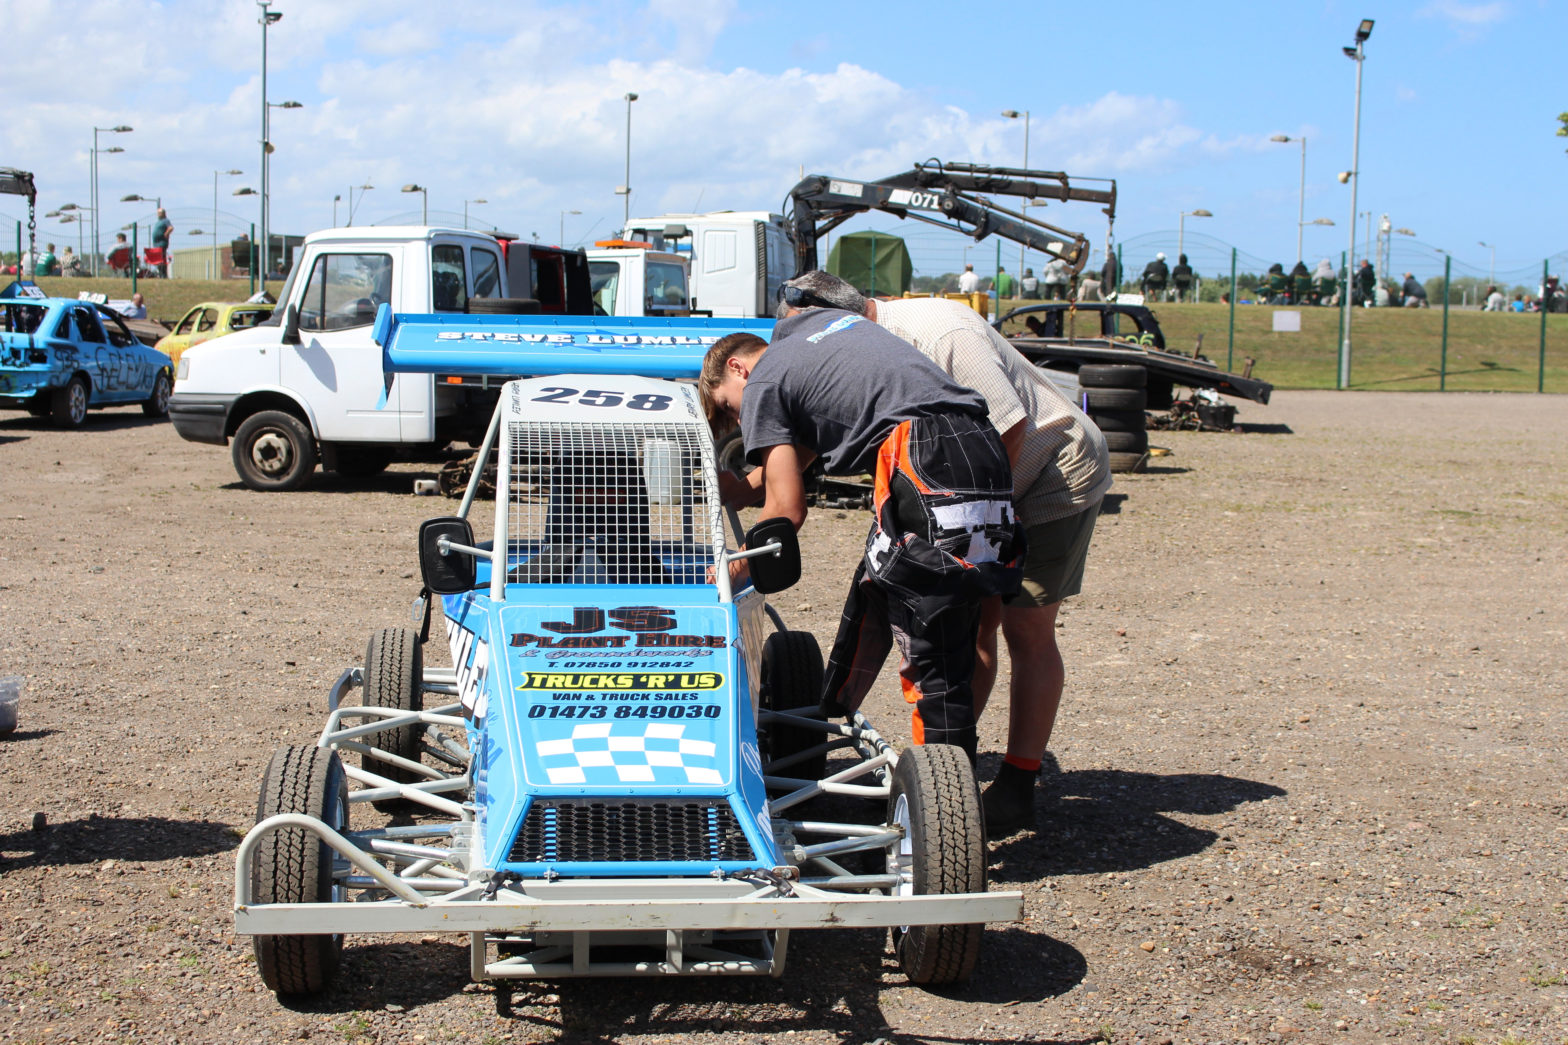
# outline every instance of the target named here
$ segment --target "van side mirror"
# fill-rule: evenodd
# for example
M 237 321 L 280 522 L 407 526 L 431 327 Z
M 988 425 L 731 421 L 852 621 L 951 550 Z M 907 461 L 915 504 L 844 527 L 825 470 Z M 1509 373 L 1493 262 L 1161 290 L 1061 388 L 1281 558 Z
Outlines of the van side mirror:
M 748 550 L 755 550 L 775 542 L 780 546 L 773 553 L 757 555 L 748 560 L 751 577 L 756 590 L 764 595 L 784 590 L 797 583 L 801 575 L 801 560 L 797 534 L 789 518 L 776 517 L 758 522 L 747 532 L 745 544 Z
M 475 584 L 476 567 L 473 555 L 450 548 L 451 544 L 473 546 L 473 532 L 471 524 L 465 519 L 456 517 L 443 517 L 428 520 L 421 524 L 419 532 L 419 553 L 422 577 L 425 587 L 436 595 L 457 594 L 472 590 Z
M 282 339 L 284 343 L 293 344 L 300 344 L 298 307 L 291 303 L 284 306 L 284 319 Z

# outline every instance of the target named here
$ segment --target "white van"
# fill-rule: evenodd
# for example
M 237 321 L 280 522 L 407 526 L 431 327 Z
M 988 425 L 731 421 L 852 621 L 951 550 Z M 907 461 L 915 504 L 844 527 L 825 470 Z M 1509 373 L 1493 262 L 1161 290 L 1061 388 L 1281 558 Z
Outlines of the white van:
M 794 253 L 782 215 L 764 211 L 724 211 L 701 214 L 673 214 L 630 220 L 622 234 L 625 239 L 650 243 L 654 249 L 683 253 L 691 257 L 691 308 L 694 314 L 720 317 L 771 318 L 779 286 L 794 274 Z
M 382 471 L 400 447 L 438 448 L 454 440 L 479 441 L 500 386 L 418 373 L 383 379 L 380 347 L 372 339 L 372 325 L 383 302 L 399 313 L 527 311 L 575 315 L 592 313 L 586 257 L 579 251 L 567 251 L 453 228 L 368 226 L 325 230 L 306 236 L 301 253 L 281 291 L 277 310 L 265 323 L 189 348 L 179 360 L 169 414 L 178 434 L 187 440 L 232 446 L 232 460 L 242 482 L 256 490 L 290 490 L 308 483 L 319 461 L 326 469 L 355 477 Z
M 625 317 L 650 316 L 687 316 L 691 314 L 689 281 L 690 261 L 686 255 L 652 249 L 644 242 L 610 240 L 600 242 L 587 252 L 595 314 Z

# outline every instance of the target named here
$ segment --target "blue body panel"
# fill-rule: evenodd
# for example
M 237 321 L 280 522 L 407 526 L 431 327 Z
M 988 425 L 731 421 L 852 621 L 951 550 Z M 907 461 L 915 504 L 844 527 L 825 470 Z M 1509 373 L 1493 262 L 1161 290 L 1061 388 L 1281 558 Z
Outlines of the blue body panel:
M 770 339 L 775 321 L 766 319 L 650 318 L 521 315 L 393 314 L 384 303 L 378 313 L 372 336 L 383 349 L 383 372 L 511 376 L 526 374 L 577 373 L 690 379 L 698 376 L 706 349 L 727 334 L 744 331 Z
M 772 837 L 742 633 L 760 634 L 760 620 L 745 627 L 738 613 L 761 617 L 760 597 L 722 605 L 708 585 L 509 585 L 507 602 L 499 607 L 478 591 L 445 598 L 444 605 L 474 757 L 478 833 L 484 866 L 527 876 L 696 876 L 776 866 L 782 862 Z M 750 848 L 750 859 L 571 861 L 513 859 L 512 846 L 535 801 L 589 798 L 611 800 L 718 798 L 726 802 Z
M 130 344 L 119 345 L 104 341 L 83 340 L 69 311 L 82 308 L 91 312 L 102 329 L 115 321 L 107 311 L 89 302 L 67 299 L 18 297 L 0 301 L 0 309 L 6 313 L 0 329 L 0 406 L 26 406 L 66 386 L 72 377 L 81 373 L 89 381 L 89 406 L 141 402 L 150 398 L 158 374 L 171 368 L 170 357 L 135 340 L 121 327 L 115 328 L 122 341 L 129 338 Z

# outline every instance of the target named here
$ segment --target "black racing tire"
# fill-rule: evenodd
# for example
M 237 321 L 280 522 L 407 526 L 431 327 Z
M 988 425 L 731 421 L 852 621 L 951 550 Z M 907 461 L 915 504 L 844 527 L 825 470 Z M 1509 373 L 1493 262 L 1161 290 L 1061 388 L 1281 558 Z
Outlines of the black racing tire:
M 391 448 L 377 445 L 363 446 L 345 444 L 337 447 L 335 457 L 335 470 L 337 474 L 350 478 L 367 478 L 380 474 L 390 465 L 394 453 Z
M 257 822 L 284 812 L 313 816 L 339 831 L 347 827 L 347 784 L 341 763 L 332 749 L 289 745 L 275 752 L 264 777 L 257 807 Z M 301 828 L 284 828 L 268 836 L 258 847 L 251 874 L 254 903 L 325 903 L 340 899 L 335 890 L 332 871 L 333 851 L 313 834 Z M 341 934 L 257 936 L 252 940 L 259 973 L 266 986 L 280 996 L 313 996 L 326 991 L 336 978 L 343 941 Z
M 538 299 L 526 298 L 469 298 L 467 311 L 471 314 L 537 314 L 542 310 Z
M 148 399 L 141 404 L 142 413 L 149 417 L 163 417 L 168 415 L 168 405 L 171 389 L 171 382 L 167 370 L 160 370 L 155 380 L 154 386 Z
M 731 470 L 741 474 L 747 474 L 752 468 L 746 461 L 745 450 L 740 430 L 737 428 L 720 439 L 715 449 L 717 466 L 721 470 Z
M 1141 365 L 1111 364 L 1085 364 L 1079 368 L 1077 375 L 1080 385 L 1086 388 L 1143 388 L 1147 385 L 1148 377 L 1147 368 Z
M 308 482 L 318 463 L 318 454 L 314 438 L 306 423 L 292 414 L 276 410 L 267 410 L 251 415 L 240 424 L 235 434 L 231 454 L 234 466 L 244 485 L 257 491 L 286 491 L 299 489 Z
M 1110 471 L 1114 473 L 1128 473 L 1142 471 L 1148 456 L 1146 452 L 1118 452 L 1114 451 L 1109 454 L 1110 462 Z
M 1100 410 L 1143 410 L 1147 404 L 1147 392 L 1142 388 L 1085 388 L 1085 394 L 1089 412 L 1093 413 Z
M 888 870 L 901 876 L 896 895 L 919 895 L 982 892 L 986 890 L 987 850 L 981 802 L 967 754 L 959 746 L 929 745 L 906 749 L 899 757 L 890 793 L 888 824 L 904 828 L 903 837 L 887 853 Z M 984 924 L 941 924 L 894 927 L 891 938 L 902 970 L 911 982 L 934 987 L 967 981 L 977 963 Z
M 1125 432 L 1135 432 L 1147 430 L 1147 419 L 1143 410 L 1110 411 L 1092 411 L 1089 418 L 1104 432 L 1120 431 Z
M 366 706 L 394 709 L 401 712 L 415 712 L 423 710 L 422 675 L 422 649 L 416 631 L 402 628 L 386 628 L 372 634 L 368 642 L 363 672 L 363 701 Z M 384 729 L 365 738 L 370 747 L 417 762 L 420 758 L 422 728 L 417 725 Z M 399 783 L 416 783 L 426 778 L 414 772 L 368 756 L 361 756 L 361 767 Z M 412 811 L 423 807 L 407 799 L 393 798 L 372 803 L 379 811 L 391 813 Z
M 50 412 L 54 426 L 64 428 L 79 428 L 85 420 L 89 402 L 89 387 L 86 379 L 79 375 L 71 378 L 67 385 L 54 391 L 51 399 Z
M 765 641 L 761 657 L 759 703 L 762 710 L 783 710 L 817 707 L 821 697 L 825 661 L 813 633 L 801 631 L 783 631 L 772 634 Z M 823 731 L 781 724 L 759 727 L 759 746 L 764 763 L 790 756 L 824 742 L 826 735 Z M 827 752 L 822 752 L 780 770 L 779 775 L 804 779 L 820 779 L 826 772 Z
M 1113 453 L 1121 452 L 1142 454 L 1147 451 L 1149 444 L 1148 432 L 1129 432 L 1113 431 L 1103 433 L 1108 450 Z

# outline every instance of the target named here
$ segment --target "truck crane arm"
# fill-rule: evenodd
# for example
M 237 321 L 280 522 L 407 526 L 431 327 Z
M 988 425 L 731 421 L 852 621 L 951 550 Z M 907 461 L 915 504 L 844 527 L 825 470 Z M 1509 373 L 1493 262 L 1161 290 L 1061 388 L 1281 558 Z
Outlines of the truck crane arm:
M 1077 179 L 1060 172 L 953 163 L 932 159 L 915 165 L 913 169 L 868 183 L 811 174 L 791 189 L 788 224 L 796 255 L 796 275 L 818 267 L 817 240 L 852 216 L 872 209 L 958 231 L 980 240 L 993 233 L 1065 261 L 1073 275 L 1081 270 L 1089 255 L 1087 238 L 1000 205 L 987 196 L 1018 196 L 1028 200 L 1100 202 L 1109 220 L 1114 221 L 1116 185 L 1112 179 Z

